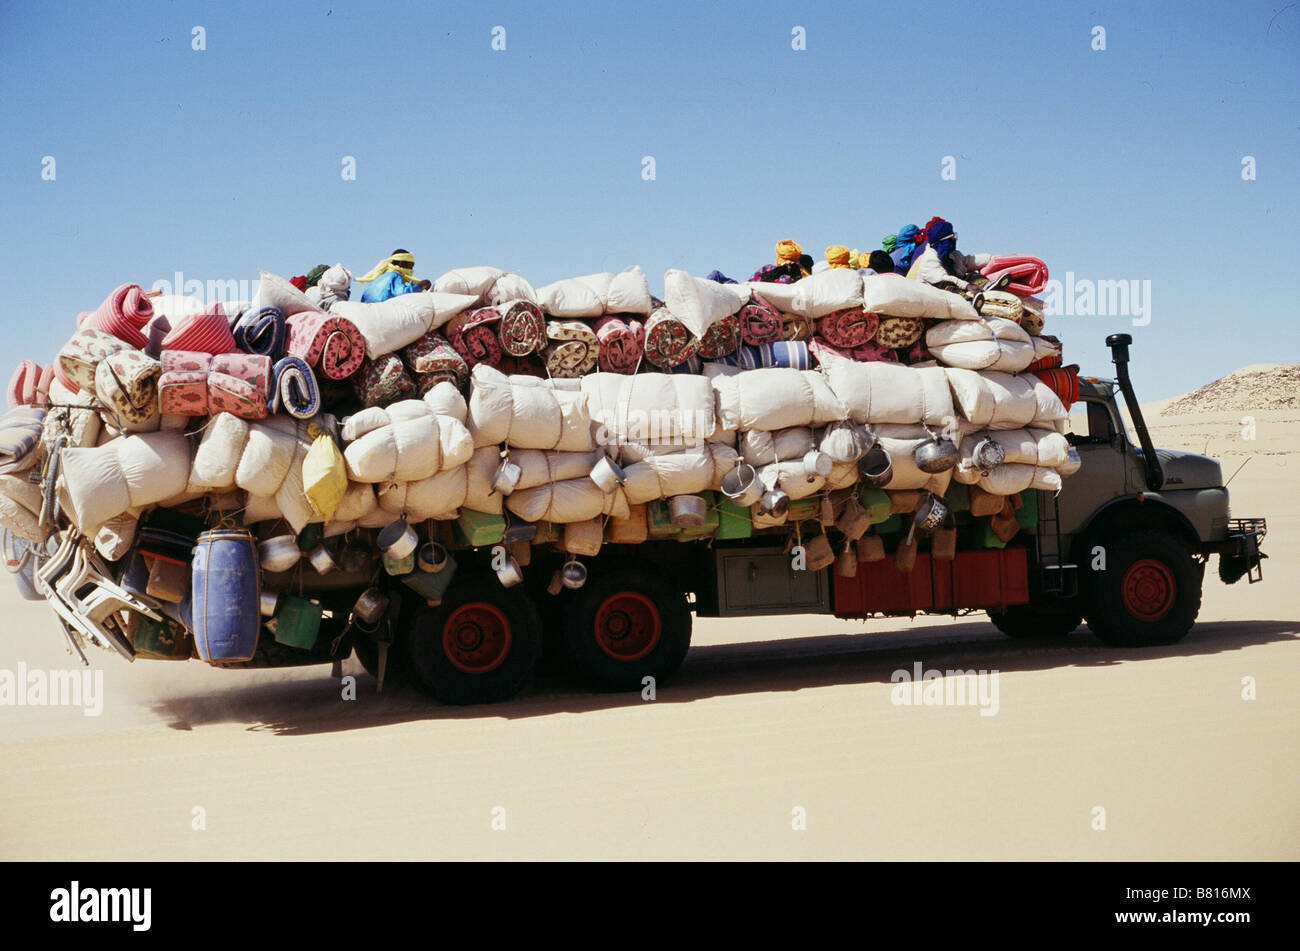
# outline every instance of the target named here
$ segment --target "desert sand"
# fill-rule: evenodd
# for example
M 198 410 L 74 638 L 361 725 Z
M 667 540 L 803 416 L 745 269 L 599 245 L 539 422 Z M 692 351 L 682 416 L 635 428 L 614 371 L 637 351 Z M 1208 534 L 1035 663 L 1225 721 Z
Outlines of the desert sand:
M 469 709 L 440 707 L 407 688 L 377 694 L 354 660 L 358 699 L 344 702 L 327 666 L 280 672 L 226 672 L 191 663 L 125 662 L 100 652 L 106 701 L 98 718 L 67 707 L 0 707 L 0 857 L 7 859 L 437 859 L 441 858 L 676 859 L 1300 859 L 1300 683 L 1299 520 L 1300 411 L 1288 407 L 1254 411 L 1255 439 L 1243 439 L 1240 408 L 1158 415 L 1169 401 L 1147 410 L 1157 446 L 1214 454 L 1230 475 L 1233 513 L 1269 518 L 1263 584 L 1224 587 L 1209 567 L 1200 619 L 1186 640 L 1172 648 L 1126 651 L 1104 647 L 1083 628 L 1062 642 L 1012 642 L 982 617 L 854 622 L 815 617 L 699 621 L 687 665 L 653 700 L 579 692 L 545 679 L 512 703 Z M 975 707 L 917 707 L 892 704 L 890 673 L 919 661 L 924 667 L 1000 670 L 998 715 L 981 717 Z M 69 666 L 46 606 L 19 600 L 11 583 L 0 580 L 0 668 Z M 1254 678 L 1256 699 L 1243 699 L 1243 678 Z

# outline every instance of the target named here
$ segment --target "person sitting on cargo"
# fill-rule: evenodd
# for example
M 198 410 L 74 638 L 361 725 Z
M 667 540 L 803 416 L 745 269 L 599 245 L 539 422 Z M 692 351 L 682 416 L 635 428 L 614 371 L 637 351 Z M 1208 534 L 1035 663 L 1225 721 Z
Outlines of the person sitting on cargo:
M 362 302 L 370 303 L 382 301 L 402 294 L 429 289 L 432 283 L 427 280 L 416 281 L 413 277 L 414 257 L 409 251 L 399 248 L 364 275 L 356 280 L 368 285 L 361 298 Z

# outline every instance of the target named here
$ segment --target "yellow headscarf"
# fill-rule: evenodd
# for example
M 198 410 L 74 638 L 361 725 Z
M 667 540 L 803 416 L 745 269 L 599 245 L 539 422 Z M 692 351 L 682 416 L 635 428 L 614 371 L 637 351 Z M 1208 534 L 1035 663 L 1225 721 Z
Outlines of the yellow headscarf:
M 357 279 L 357 283 L 367 283 L 376 279 L 387 271 L 396 271 L 408 282 L 413 281 L 414 256 L 407 252 L 394 254 L 380 262 L 365 275 Z
M 831 268 L 845 268 L 850 267 L 850 252 L 846 246 L 837 246 L 826 247 L 826 260 Z
M 787 239 L 778 242 L 775 247 L 776 259 L 777 264 L 792 262 L 797 263 L 802 253 L 802 247 L 792 240 Z

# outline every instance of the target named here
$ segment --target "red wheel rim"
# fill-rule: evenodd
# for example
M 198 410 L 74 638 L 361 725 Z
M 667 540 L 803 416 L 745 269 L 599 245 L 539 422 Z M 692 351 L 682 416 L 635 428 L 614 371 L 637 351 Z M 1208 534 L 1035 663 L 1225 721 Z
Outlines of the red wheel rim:
M 443 627 L 442 640 L 444 651 L 448 659 L 457 669 L 470 674 L 484 674 L 496 669 L 504 662 L 509 653 L 512 641 L 511 626 L 504 613 L 493 605 L 483 602 L 471 602 L 456 608 L 447 619 Z
M 1124 576 L 1122 590 L 1125 609 L 1137 619 L 1148 622 L 1158 621 L 1169 613 L 1175 603 L 1176 583 L 1173 574 L 1163 562 L 1153 559 L 1143 559 L 1131 565 Z
M 659 610 L 651 600 L 638 592 L 624 591 L 611 595 L 597 608 L 594 624 L 596 642 L 604 653 L 616 660 L 628 662 L 641 659 L 651 653 L 659 643 L 662 635 L 662 624 Z

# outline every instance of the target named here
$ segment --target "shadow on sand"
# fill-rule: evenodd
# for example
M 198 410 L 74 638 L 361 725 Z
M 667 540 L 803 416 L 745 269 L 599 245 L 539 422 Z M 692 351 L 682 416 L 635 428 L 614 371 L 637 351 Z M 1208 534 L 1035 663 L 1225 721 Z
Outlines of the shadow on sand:
M 658 688 L 656 703 L 683 703 L 723 696 L 780 692 L 849 684 L 890 683 L 892 671 L 920 662 L 925 668 L 996 669 L 1004 673 L 1065 668 L 1086 668 L 1219 653 L 1296 639 L 1300 625 L 1293 621 L 1223 621 L 1198 624 L 1184 641 L 1171 647 L 1124 650 L 1103 645 L 1083 627 L 1067 638 L 1009 640 L 986 623 L 920 631 L 801 637 L 693 648 L 678 675 Z M 521 696 L 504 703 L 467 707 L 444 706 L 404 684 L 387 685 L 383 694 L 375 694 L 373 678 L 356 668 L 356 700 L 341 701 L 339 685 L 322 666 L 319 679 L 267 683 L 154 701 L 152 711 L 178 731 L 216 723 L 246 723 L 250 731 L 301 736 L 370 728 L 422 720 L 514 719 L 641 705 L 640 693 L 601 694 L 576 691 L 559 676 L 541 675 Z

